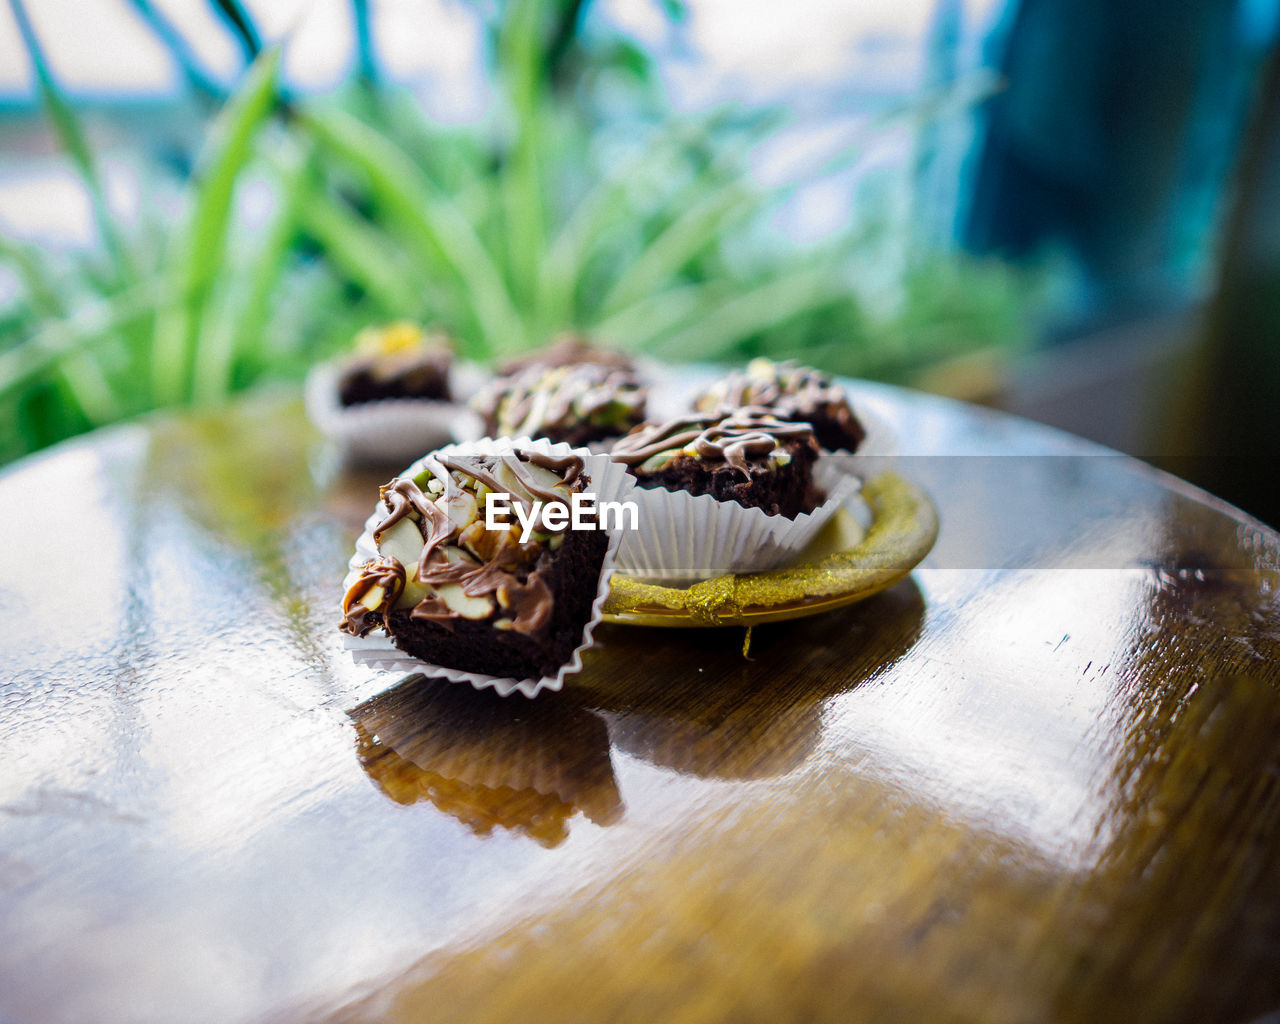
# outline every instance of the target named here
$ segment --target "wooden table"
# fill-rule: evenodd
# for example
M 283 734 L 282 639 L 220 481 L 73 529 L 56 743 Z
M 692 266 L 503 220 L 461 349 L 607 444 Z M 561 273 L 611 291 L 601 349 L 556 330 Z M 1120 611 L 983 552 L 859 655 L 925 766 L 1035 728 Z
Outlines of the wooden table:
M 567 690 L 530 701 L 378 675 L 352 665 L 335 630 L 339 580 L 380 475 L 342 472 L 289 397 L 112 429 L 16 465 L 0 477 L 0 601 L 9 642 L 0 680 L 0 1021 L 113 1021 L 1246 1021 L 1280 1006 L 1280 537 L 1230 507 L 1135 462 L 1002 415 L 882 387 L 868 393 L 901 434 L 901 469 L 931 492 L 942 522 L 939 545 L 911 579 L 858 606 L 755 630 L 748 661 L 741 629 L 668 631 L 609 625 Z

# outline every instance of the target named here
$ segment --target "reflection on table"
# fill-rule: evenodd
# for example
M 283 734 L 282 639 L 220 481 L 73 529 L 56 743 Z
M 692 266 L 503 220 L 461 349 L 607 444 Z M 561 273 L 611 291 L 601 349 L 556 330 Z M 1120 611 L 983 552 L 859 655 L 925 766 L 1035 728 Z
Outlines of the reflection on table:
M 386 795 L 402 805 L 424 800 L 467 825 L 473 832 L 485 836 L 496 827 L 524 833 L 546 847 L 554 847 L 567 838 L 570 818 L 578 811 L 597 825 L 611 825 L 622 816 L 623 806 L 613 774 L 605 723 L 590 711 L 559 701 L 504 698 L 460 684 L 413 674 L 389 691 L 349 711 L 358 736 L 357 751 L 362 767 Z
M 909 580 L 857 606 L 806 619 L 754 627 L 744 656 L 742 629 L 663 630 L 658 644 L 653 630 L 619 626 L 600 629 L 598 649 L 589 652 L 586 672 L 569 686 L 564 696 L 601 712 L 609 724 L 609 738 L 620 749 L 662 767 L 707 778 L 754 779 L 785 774 L 797 768 L 814 749 L 820 734 L 823 702 L 877 677 L 908 651 L 920 633 L 926 607 L 915 582 Z M 639 662 L 647 667 L 643 678 L 608 672 L 609 666 Z M 692 663 L 700 666 L 695 674 L 687 670 Z

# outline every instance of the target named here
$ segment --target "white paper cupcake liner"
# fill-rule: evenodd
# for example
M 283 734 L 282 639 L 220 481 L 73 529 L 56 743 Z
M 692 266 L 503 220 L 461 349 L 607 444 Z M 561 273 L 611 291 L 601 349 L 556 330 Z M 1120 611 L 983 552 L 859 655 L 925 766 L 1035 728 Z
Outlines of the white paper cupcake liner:
M 358 462 L 402 462 L 416 458 L 452 438 L 457 431 L 477 430 L 479 420 L 466 406 L 466 400 L 478 387 L 482 372 L 476 367 L 455 362 L 450 371 L 450 388 L 459 401 L 447 402 L 407 398 L 385 399 L 344 407 L 338 400 L 339 362 L 328 362 L 313 367 L 307 378 L 304 395 L 308 417 L 324 436 L 339 445 L 345 458 Z
M 618 570 L 628 575 L 664 583 L 683 584 L 728 573 L 757 572 L 777 568 L 793 559 L 842 505 L 860 491 L 861 478 L 840 468 L 838 457 L 820 456 L 814 467 L 815 482 L 828 496 L 813 512 L 799 514 L 793 519 L 717 499 L 713 495 L 640 487 L 628 473 L 625 489 L 607 497 L 637 502 L 639 529 L 624 531 L 618 557 Z
M 484 422 L 479 415 L 468 409 L 468 416 L 458 418 L 450 424 L 449 434 L 454 443 L 466 444 L 481 440 L 484 436 Z
M 534 679 L 500 677 L 441 666 L 417 658 L 397 648 L 385 631 L 377 630 L 364 637 L 344 636 L 344 646 L 358 665 L 402 673 L 422 670 L 433 677 L 468 683 L 476 689 L 492 688 L 502 697 L 517 691 L 531 698 L 543 690 L 560 691 L 566 677 L 582 669 L 582 652 L 591 646 L 594 629 L 602 619 L 604 603 L 609 593 L 609 582 L 615 568 L 621 533 L 615 529 L 610 535 L 590 616 L 584 629 L 581 642 L 555 674 Z M 553 444 L 545 440 L 486 438 L 478 441 L 447 446 L 429 454 L 457 457 L 484 455 L 509 455 L 518 450 L 533 451 L 552 456 L 577 455 L 584 458 L 593 493 L 602 496 L 625 490 L 626 469 L 604 456 L 593 455 L 565 444 Z M 372 531 L 387 513 L 379 500 L 367 522 L 348 565 L 353 570 L 378 555 Z M 398 475 L 412 477 L 423 469 L 424 456 Z
M 451 425 L 450 434 L 453 441 L 460 444 L 471 443 L 488 437 L 484 432 L 484 424 L 482 418 L 473 413 L 468 417 L 460 417 Z M 602 455 L 608 453 L 617 437 L 604 442 L 592 442 L 585 446 L 585 450 L 594 455 Z
M 856 382 L 840 379 L 852 410 L 865 431 L 865 436 L 856 453 L 841 449 L 831 453 L 841 471 L 866 479 L 888 469 L 891 459 L 898 454 L 897 436 L 883 412 L 876 408 L 876 397 L 856 387 Z M 648 405 L 649 421 L 661 421 L 689 414 L 696 396 L 702 392 L 715 377 L 696 375 L 683 375 L 678 372 L 680 367 L 658 366 L 651 371 L 653 384 Z

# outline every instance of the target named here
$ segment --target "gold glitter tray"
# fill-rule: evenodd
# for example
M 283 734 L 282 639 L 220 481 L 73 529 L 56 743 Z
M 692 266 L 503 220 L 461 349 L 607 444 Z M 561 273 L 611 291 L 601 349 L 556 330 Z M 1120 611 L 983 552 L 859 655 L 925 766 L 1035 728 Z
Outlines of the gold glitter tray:
M 927 495 L 917 486 L 894 473 L 886 473 L 864 484 L 863 493 L 872 513 L 871 525 L 865 532 L 843 508 L 790 567 L 769 572 L 719 576 L 683 588 L 655 585 L 618 573 L 611 578 L 611 590 L 603 610 L 604 621 L 619 624 L 674 627 L 747 626 L 817 614 L 870 597 L 908 575 L 934 545 L 938 530 L 937 513 Z

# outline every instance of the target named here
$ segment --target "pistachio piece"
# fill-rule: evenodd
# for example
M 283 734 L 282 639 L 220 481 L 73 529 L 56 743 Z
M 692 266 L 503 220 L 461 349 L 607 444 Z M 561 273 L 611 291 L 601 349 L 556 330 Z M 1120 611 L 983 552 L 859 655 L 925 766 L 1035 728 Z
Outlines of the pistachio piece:
M 644 461 L 638 468 L 640 472 L 647 473 L 655 472 L 663 467 L 676 456 L 671 453 L 659 453 Z

